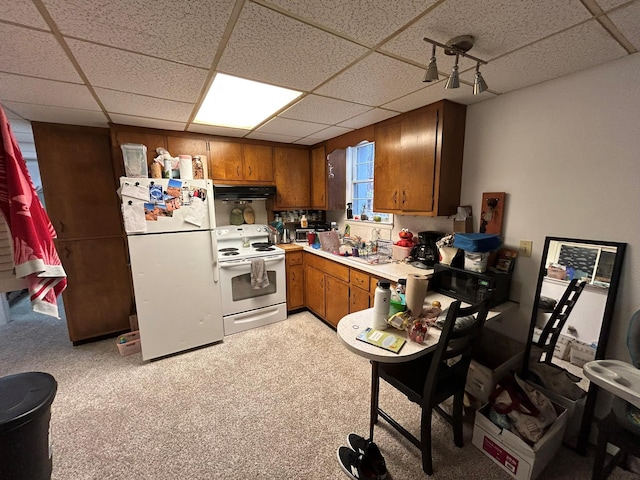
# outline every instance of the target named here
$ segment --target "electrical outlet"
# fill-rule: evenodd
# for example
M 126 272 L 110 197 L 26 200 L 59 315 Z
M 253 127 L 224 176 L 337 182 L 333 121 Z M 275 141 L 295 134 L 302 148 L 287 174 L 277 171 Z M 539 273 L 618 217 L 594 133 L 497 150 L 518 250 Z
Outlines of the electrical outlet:
M 528 240 L 521 240 L 519 246 L 519 252 L 521 256 L 526 257 L 531 257 L 532 253 L 532 241 Z

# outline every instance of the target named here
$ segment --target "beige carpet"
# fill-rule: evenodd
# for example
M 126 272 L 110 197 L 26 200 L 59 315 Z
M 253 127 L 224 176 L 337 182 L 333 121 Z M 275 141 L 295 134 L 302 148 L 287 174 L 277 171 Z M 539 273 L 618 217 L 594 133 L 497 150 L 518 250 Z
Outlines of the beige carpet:
M 139 354 L 120 357 L 114 339 L 73 347 L 68 339 L 65 322 L 41 316 L 26 316 L 0 327 L 0 376 L 29 371 L 49 371 L 58 381 L 58 392 L 52 407 L 51 431 L 54 453 L 54 480 L 95 479 L 347 479 L 339 467 L 335 453 L 351 430 L 366 436 L 368 428 L 370 366 L 368 362 L 343 348 L 334 331 L 309 313 L 299 313 L 282 322 L 227 337 L 223 343 L 144 364 Z M 448 425 L 434 417 L 434 479 L 506 479 L 511 478 L 470 443 L 470 427 L 464 449 L 455 448 Z M 421 471 L 419 451 L 381 422 L 374 437 L 387 461 L 391 480 L 406 480 L 427 477 Z M 539 479 L 590 479 L 592 457 L 583 457 L 563 448 Z M 382 382 L 381 405 L 418 433 L 418 409 Z M 639 479 L 637 475 L 617 469 L 611 479 Z

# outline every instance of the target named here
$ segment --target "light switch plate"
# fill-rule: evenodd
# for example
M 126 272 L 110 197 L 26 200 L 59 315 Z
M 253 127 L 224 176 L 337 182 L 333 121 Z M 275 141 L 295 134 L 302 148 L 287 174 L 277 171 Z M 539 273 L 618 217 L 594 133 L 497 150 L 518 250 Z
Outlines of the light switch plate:
M 519 248 L 519 252 L 521 256 L 526 257 L 531 257 L 532 253 L 532 241 L 528 240 L 521 240 L 520 243 Z

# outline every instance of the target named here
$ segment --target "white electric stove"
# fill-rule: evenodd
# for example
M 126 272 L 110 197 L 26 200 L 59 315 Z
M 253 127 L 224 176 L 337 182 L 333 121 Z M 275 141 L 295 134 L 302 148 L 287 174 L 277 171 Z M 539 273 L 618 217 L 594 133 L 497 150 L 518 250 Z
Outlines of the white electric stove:
M 216 228 L 216 233 L 222 295 L 222 305 L 225 336 L 242 331 L 287 319 L 285 254 L 284 250 L 269 243 L 269 227 L 265 225 L 246 224 L 222 226 Z M 252 283 L 252 275 L 265 269 L 269 284 L 261 288 L 253 288 Z

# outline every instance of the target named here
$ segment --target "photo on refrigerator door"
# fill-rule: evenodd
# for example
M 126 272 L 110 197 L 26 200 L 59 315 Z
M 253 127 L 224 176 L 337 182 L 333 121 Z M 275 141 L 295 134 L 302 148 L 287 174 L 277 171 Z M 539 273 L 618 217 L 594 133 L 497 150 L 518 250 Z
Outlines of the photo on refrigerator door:
M 147 203 L 144 204 L 145 218 L 148 221 L 157 221 L 159 217 L 172 217 L 172 211 L 168 210 L 166 205 Z
M 167 197 L 172 198 L 180 198 L 181 196 L 182 182 L 174 179 L 169 179 L 166 191 L 165 201 Z

